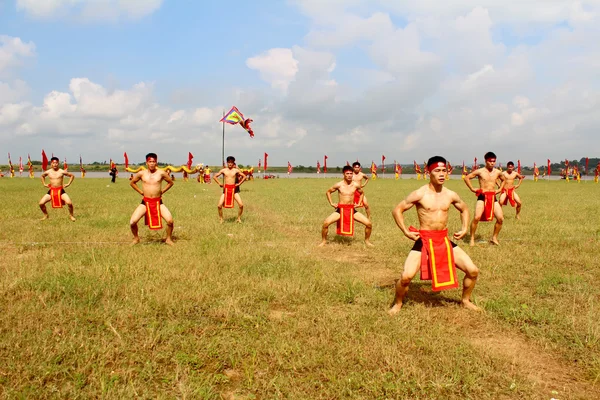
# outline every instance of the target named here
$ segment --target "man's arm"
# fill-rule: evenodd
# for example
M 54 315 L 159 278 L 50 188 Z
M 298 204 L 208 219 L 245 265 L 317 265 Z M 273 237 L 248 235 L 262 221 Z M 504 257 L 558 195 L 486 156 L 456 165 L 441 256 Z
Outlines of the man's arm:
M 405 225 L 403 213 L 411 208 L 419 201 L 421 197 L 417 191 L 413 191 L 413 192 L 409 194 L 407 198 L 403 200 L 396 206 L 392 212 L 393 217 L 397 225 L 401 230 L 406 237 L 414 241 L 418 240 L 420 236 L 418 232 L 413 232 L 408 229 Z
M 369 181 L 369 177 L 365 174 L 363 173 L 364 184 L 361 183 L 361 188 L 366 186 L 367 185 Z
M 498 190 L 495 191 L 495 194 L 498 194 L 503 192 L 506 182 L 506 180 L 502 173 L 499 177 L 501 179 L 501 183 L 499 186 Z
M 169 173 L 164 172 L 163 178 L 167 183 L 167 184 L 164 189 L 161 190 L 161 195 L 168 191 L 174 184 L 173 180 L 171 178 Z
M 470 217 L 467 204 L 457 195 L 459 194 L 454 193 L 453 198 L 453 204 L 456 209 L 460 212 L 461 216 L 461 230 L 453 234 L 454 239 L 459 240 L 466 236 L 468 229 Z
M 218 179 L 219 176 L 223 175 L 223 169 L 216 173 L 218 174 L 213 175 L 213 179 L 220 187 L 224 187 Z
M 46 183 L 45 178 L 47 176 L 47 172 L 45 171 L 43 171 L 40 178 L 42 183 L 44 187 L 49 187 L 49 184 Z
M 68 176 L 70 178 L 66 185 L 64 186 L 65 188 L 71 185 L 75 177 L 73 174 L 67 171 L 63 171 L 63 175 L 66 176 Z
M 476 170 L 465 176 L 464 182 L 470 190 L 474 193 L 476 193 L 476 191 L 473 187 L 470 181 L 472 179 L 479 175 L 479 170 Z
M 360 184 L 357 184 L 356 187 L 357 187 L 356 190 L 360 195 L 359 199 L 357 204 L 361 204 L 363 202 L 364 196 L 364 192 L 361 187 Z
M 330 205 L 335 208 L 338 206 L 332 202 L 331 194 L 339 189 L 339 183 L 336 183 L 335 185 L 330 188 L 326 191 L 326 196 Z
M 137 186 L 137 182 L 141 179 L 141 176 L 142 172 L 139 172 L 135 174 L 133 178 L 130 182 L 130 186 L 137 192 L 141 195 L 143 196 L 144 194 L 142 190 Z
M 518 174 L 519 182 L 515 187 L 515 189 L 519 188 L 521 186 L 522 182 L 525 177 L 524 175 Z

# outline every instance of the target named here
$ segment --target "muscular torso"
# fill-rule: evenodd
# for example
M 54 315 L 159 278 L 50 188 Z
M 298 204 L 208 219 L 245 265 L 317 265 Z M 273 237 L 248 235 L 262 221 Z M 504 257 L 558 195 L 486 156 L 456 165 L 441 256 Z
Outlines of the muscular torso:
M 237 184 L 236 179 L 237 175 L 241 173 L 239 169 L 235 168 L 229 169 L 230 168 L 225 168 L 220 171 L 223 175 L 224 177 L 224 184 L 231 185 Z
M 338 188 L 339 199 L 338 204 L 354 204 L 354 193 L 360 189 L 360 184 L 354 181 L 348 184 L 346 181 L 341 181 Z
M 64 176 L 68 176 L 63 169 L 54 170 L 50 169 L 45 172 L 45 176 L 48 178 L 50 187 L 59 187 L 63 186 L 63 182 Z
M 486 168 L 481 168 L 477 176 L 478 178 L 480 188 L 484 191 L 495 191 L 496 187 L 496 181 L 502 173 L 499 170 L 494 168 L 491 172 Z
M 448 212 L 450 207 L 453 203 L 453 200 L 455 193 L 445 188 L 439 193 L 435 191 L 428 186 L 425 186 L 418 190 L 418 192 L 422 196 L 416 204 L 419 221 L 421 230 L 441 230 L 446 229 L 448 220 Z
M 362 180 L 367 176 L 362 172 L 357 173 L 359 174 L 354 173 L 353 176 L 352 181 L 358 183 L 362 188 Z
M 511 173 L 504 172 L 503 171 L 502 176 L 505 182 L 505 184 L 504 188 L 507 189 L 514 187 L 514 182 L 519 176 L 519 175 L 515 170 Z
M 141 172 L 142 190 L 145 197 L 152 198 L 156 198 L 161 197 L 162 193 L 162 181 L 167 172 L 158 169 L 153 172 L 146 170 Z

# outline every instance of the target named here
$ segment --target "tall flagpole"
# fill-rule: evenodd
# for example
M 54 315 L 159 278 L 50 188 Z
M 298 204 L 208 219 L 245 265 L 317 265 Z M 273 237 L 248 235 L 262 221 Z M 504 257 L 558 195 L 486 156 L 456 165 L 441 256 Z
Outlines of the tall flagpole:
M 224 167 L 225 166 L 224 147 L 225 127 L 225 122 L 223 119 L 222 125 L 223 125 L 222 128 L 222 167 Z M 224 119 L 225 114 L 223 109 L 223 117 Z

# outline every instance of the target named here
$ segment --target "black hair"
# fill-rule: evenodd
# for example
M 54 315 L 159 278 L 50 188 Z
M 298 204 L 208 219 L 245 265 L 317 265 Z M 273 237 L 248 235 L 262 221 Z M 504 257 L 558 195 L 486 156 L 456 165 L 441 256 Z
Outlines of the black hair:
M 358 166 L 361 167 L 361 166 L 360 162 L 356 161 L 357 162 L 352 163 L 352 167 Z
M 347 165 L 345 165 L 342 170 L 343 174 L 344 173 L 347 171 L 353 171 L 353 168 L 351 166 Z
M 440 156 L 434 156 L 428 159 L 427 165 L 428 169 L 431 165 L 437 164 L 440 162 L 444 163 L 446 166 L 447 162 L 446 159 L 444 157 Z
M 514 167 L 514 162 L 510 161 L 507 163 L 507 167 L 512 166 Z
M 227 162 L 231 162 L 235 163 L 235 157 L 231 156 L 228 156 L 226 159 Z
M 53 158 L 52 156 L 50 160 L 51 162 L 55 160 L 57 161 L 60 161 L 58 157 L 53 156 Z
M 489 158 L 497 159 L 497 155 L 496 157 L 495 153 L 491 152 L 487 152 L 484 156 L 485 161 L 486 160 L 491 159 Z
M 157 157 L 157 154 L 155 153 L 148 153 L 145 158 L 148 159 L 150 157 L 155 159 L 155 160 L 159 159 Z

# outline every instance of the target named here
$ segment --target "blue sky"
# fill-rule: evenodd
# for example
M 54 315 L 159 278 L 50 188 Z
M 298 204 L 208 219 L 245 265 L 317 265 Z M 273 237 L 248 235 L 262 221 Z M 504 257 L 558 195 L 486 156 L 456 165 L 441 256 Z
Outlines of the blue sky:
M 176 163 L 191 151 L 199 162 L 218 164 L 221 157 L 219 116 L 233 104 L 253 120 L 254 140 L 239 127 L 227 127 L 226 153 L 235 155 L 243 164 L 256 162 L 264 152 L 269 152 L 272 165 L 299 164 L 308 165 L 328 154 L 331 165 L 358 158 L 366 164 L 385 158 L 409 164 L 439 153 L 458 163 L 493 149 L 502 161 L 521 159 L 525 164 L 542 163 L 547 159 L 579 159 L 598 147 L 600 40 L 600 1 L 482 1 L 460 0 L 444 5 L 430 0 L 414 3 L 389 0 L 349 0 L 232 1 L 220 6 L 213 2 L 161 0 L 0 0 L 0 139 L 5 153 L 38 155 L 42 148 L 74 160 L 81 154 L 87 161 L 117 158 L 126 150 L 133 161 L 140 161 L 147 151 L 158 151 L 161 158 Z

